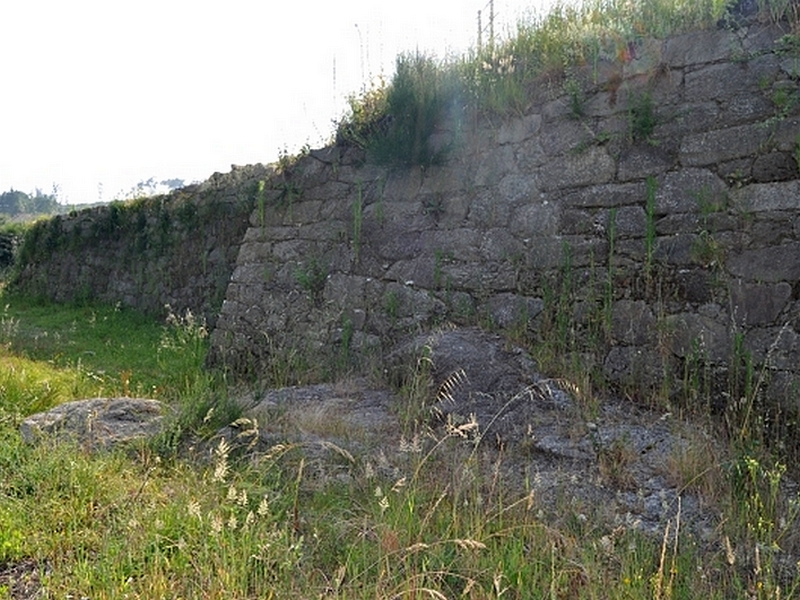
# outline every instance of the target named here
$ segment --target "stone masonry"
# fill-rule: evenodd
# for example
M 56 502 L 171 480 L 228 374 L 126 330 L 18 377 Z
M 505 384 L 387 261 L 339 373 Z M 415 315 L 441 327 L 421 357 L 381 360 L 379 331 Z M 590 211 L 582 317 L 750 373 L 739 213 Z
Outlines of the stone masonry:
M 531 336 L 553 335 L 556 320 L 566 318 L 574 330 L 600 333 L 592 358 L 610 381 L 625 385 L 656 385 L 691 361 L 724 369 L 745 356 L 769 368 L 771 384 L 792 396 L 800 362 L 800 174 L 799 58 L 783 51 L 780 28 L 756 25 L 733 32 L 718 30 L 640 42 L 629 61 L 609 61 L 568 71 L 566 81 L 543 81 L 533 90 L 526 113 L 495 122 L 477 119 L 439 131 L 436 138 L 454 143 L 447 165 L 427 168 L 391 169 L 370 165 L 359 149 L 334 146 L 310 152 L 290 169 L 267 179 L 267 195 L 251 216 L 212 341 L 211 363 L 256 374 L 288 350 L 321 357 L 343 350 L 378 357 L 389 339 L 444 323 L 474 322 Z
M 379 357 L 399 337 L 450 323 L 480 325 L 556 346 L 601 370 L 609 381 L 624 386 L 654 386 L 686 373 L 687 366 L 725 370 L 751 360 L 755 368 L 766 367 L 768 392 L 795 401 L 800 362 L 800 56 L 779 27 L 752 24 L 734 31 L 714 30 L 659 40 L 641 40 L 620 58 L 576 68 L 531 86 L 527 109 L 504 119 L 463 115 L 434 134 L 431 144 L 452 147 L 444 166 L 391 169 L 372 165 L 358 148 L 333 146 L 311 152 L 285 168 L 243 167 L 165 197 L 140 202 L 135 209 L 107 207 L 58 218 L 41 227 L 33 247 L 21 248 L 15 286 L 58 300 L 95 298 L 157 312 L 169 303 L 177 312 L 188 308 L 215 323 L 209 363 L 257 375 L 292 354 L 322 363 L 336 355 Z
M 89 209 L 37 223 L 18 253 L 19 269 L 11 284 L 27 293 L 59 302 L 92 300 L 119 304 L 164 317 L 168 304 L 171 311 L 182 314 L 187 310 L 213 324 L 217 318 L 247 225 L 259 182 L 272 172 L 271 167 L 258 166 L 235 167 L 227 174 L 215 174 L 206 181 L 164 195 Z

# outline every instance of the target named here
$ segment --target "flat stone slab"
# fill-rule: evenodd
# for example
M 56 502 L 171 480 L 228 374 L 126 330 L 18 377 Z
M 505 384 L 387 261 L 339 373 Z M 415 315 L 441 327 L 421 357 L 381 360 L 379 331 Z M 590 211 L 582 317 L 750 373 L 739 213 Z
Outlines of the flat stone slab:
M 33 444 L 48 439 L 73 441 L 90 449 L 109 449 L 120 444 L 152 436 L 160 431 L 164 410 L 163 404 L 156 400 L 148 399 L 121 397 L 123 398 L 98 398 L 73 401 L 62 404 L 48 411 L 29 416 L 20 424 L 20 431 L 23 441 Z

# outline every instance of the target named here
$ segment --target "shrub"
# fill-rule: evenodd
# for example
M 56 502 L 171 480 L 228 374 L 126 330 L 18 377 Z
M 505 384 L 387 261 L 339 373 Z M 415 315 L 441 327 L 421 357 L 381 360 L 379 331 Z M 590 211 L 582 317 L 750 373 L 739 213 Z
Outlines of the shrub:
M 360 100 L 351 100 L 351 118 L 340 126 L 338 137 L 354 143 L 366 150 L 369 158 L 379 164 L 408 166 L 413 165 L 429 165 L 442 161 L 447 150 L 434 149 L 430 143 L 430 137 L 444 116 L 448 101 L 453 95 L 449 85 L 452 80 L 434 59 L 422 54 L 398 56 L 395 75 L 389 87 L 381 84 L 363 95 Z

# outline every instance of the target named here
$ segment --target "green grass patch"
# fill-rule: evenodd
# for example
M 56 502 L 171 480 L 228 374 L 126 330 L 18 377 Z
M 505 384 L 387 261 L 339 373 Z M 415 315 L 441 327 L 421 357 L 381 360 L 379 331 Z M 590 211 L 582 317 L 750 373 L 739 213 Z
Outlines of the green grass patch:
M 58 305 L 4 292 L 0 297 L 0 344 L 7 353 L 29 361 L 23 372 L 48 381 L 58 374 L 57 380 L 83 382 L 75 391 L 79 394 L 91 389 L 98 393 L 151 397 L 172 400 L 195 384 L 207 350 L 207 333 L 203 324 L 190 315 L 170 315 L 166 322 L 120 306 L 94 305 Z

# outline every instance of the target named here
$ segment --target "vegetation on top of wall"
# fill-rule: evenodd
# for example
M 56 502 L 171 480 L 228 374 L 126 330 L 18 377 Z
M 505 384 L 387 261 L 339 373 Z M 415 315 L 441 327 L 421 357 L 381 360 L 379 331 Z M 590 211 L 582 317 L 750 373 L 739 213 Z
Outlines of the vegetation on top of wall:
M 644 37 L 661 38 L 683 32 L 721 26 L 737 26 L 741 3 L 730 0 L 588 0 L 577 6 L 559 4 L 545 17 L 519 22 L 515 35 L 456 59 L 440 61 L 420 53 L 398 57 L 396 72 L 390 82 L 382 80 L 349 99 L 349 111 L 337 124 L 336 143 L 356 146 L 366 150 L 368 160 L 385 165 L 429 165 L 443 160 L 461 121 L 470 112 L 493 115 L 522 114 L 527 109 L 531 93 L 545 81 L 559 78 L 568 66 L 595 65 L 601 60 L 626 60 L 633 42 Z M 757 0 L 759 19 L 766 22 L 786 22 L 794 28 L 800 19 L 797 5 L 790 0 Z M 439 130 L 450 132 L 451 138 L 431 145 L 431 136 Z

